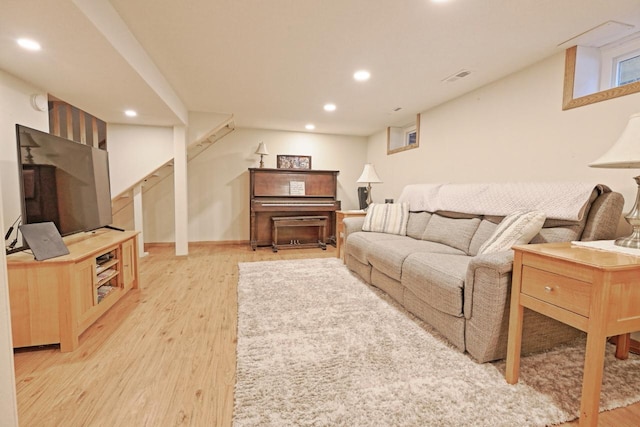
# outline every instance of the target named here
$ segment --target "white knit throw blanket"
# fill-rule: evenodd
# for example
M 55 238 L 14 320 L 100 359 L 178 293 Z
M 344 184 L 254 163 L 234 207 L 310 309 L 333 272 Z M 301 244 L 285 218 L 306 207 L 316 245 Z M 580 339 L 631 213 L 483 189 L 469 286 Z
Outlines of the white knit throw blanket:
M 611 191 L 606 185 L 581 182 L 523 182 L 521 183 L 480 183 L 458 184 L 445 183 L 439 184 L 417 184 L 407 185 L 403 190 L 397 202 L 409 203 L 410 211 L 449 211 L 481 215 L 505 216 L 518 210 L 530 211 L 534 210 L 544 212 L 548 218 L 567 220 L 581 220 L 593 191 L 597 190 L 601 193 Z

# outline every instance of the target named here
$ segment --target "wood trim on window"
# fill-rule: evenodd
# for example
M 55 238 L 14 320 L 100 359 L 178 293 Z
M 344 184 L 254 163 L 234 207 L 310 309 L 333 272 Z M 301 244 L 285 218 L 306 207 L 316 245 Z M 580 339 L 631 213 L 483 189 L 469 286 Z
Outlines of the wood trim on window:
M 403 144 L 402 146 L 391 149 L 391 127 L 387 127 L 387 134 L 386 132 L 387 140 L 387 155 L 388 155 L 412 149 L 419 148 L 420 142 L 420 114 L 417 114 L 415 123 L 416 131 L 416 140 L 415 144 L 407 145 L 409 144 Z
M 637 82 L 613 88 L 577 98 L 573 98 L 575 79 L 577 46 L 566 49 L 565 64 L 565 69 L 563 95 L 563 104 L 562 109 L 566 110 L 591 104 L 614 98 L 640 92 L 640 82 Z

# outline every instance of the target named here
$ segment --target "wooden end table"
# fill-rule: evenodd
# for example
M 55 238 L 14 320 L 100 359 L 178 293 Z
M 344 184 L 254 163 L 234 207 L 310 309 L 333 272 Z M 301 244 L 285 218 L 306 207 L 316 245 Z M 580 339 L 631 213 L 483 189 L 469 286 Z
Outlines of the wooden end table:
M 336 254 L 337 258 L 341 258 L 341 249 L 343 237 L 344 229 L 343 219 L 350 217 L 359 217 L 366 216 L 366 211 L 362 210 L 342 210 L 336 211 Z
M 567 243 L 535 244 L 514 247 L 514 261 L 506 370 L 506 381 L 511 384 L 517 383 L 519 375 L 523 317 L 523 311 L 525 307 L 572 326 L 587 333 L 587 337 L 579 422 L 579 426 L 597 426 L 600 394 L 602 382 L 606 341 L 608 336 L 619 336 L 615 357 L 622 359 L 628 358 L 629 332 L 640 331 L 640 258 L 618 252 L 598 250 L 574 245 Z

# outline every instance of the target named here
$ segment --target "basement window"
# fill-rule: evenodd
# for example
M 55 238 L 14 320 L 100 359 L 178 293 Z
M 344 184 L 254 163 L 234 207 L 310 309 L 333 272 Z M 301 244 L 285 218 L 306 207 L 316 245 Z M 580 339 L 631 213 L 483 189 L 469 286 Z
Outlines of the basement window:
M 567 49 L 565 69 L 565 81 L 563 109 L 568 109 L 633 93 L 640 92 L 640 32 L 625 38 L 600 47 L 586 46 L 575 46 Z
M 615 86 L 620 86 L 640 81 L 640 51 L 636 51 L 631 54 L 625 56 L 625 58 L 619 59 L 616 64 L 616 77 Z
M 636 36 L 632 39 L 604 46 L 599 49 L 600 53 L 600 63 L 602 76 L 600 80 L 600 91 L 605 90 L 640 81 L 640 37 Z

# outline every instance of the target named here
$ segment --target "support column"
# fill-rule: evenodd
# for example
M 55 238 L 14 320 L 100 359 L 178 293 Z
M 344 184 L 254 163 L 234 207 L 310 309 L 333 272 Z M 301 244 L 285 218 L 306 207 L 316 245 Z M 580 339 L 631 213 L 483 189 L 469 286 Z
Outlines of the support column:
M 133 203 L 134 225 L 134 229 L 140 232 L 138 236 L 138 256 L 141 258 L 149 254 L 144 249 L 144 226 L 143 213 L 142 190 L 142 185 L 136 185 L 133 189 Z
M 188 196 L 187 173 L 187 152 L 186 145 L 187 143 L 186 126 L 174 126 L 174 182 L 175 204 L 174 208 L 175 214 L 175 249 L 178 256 L 188 254 Z

